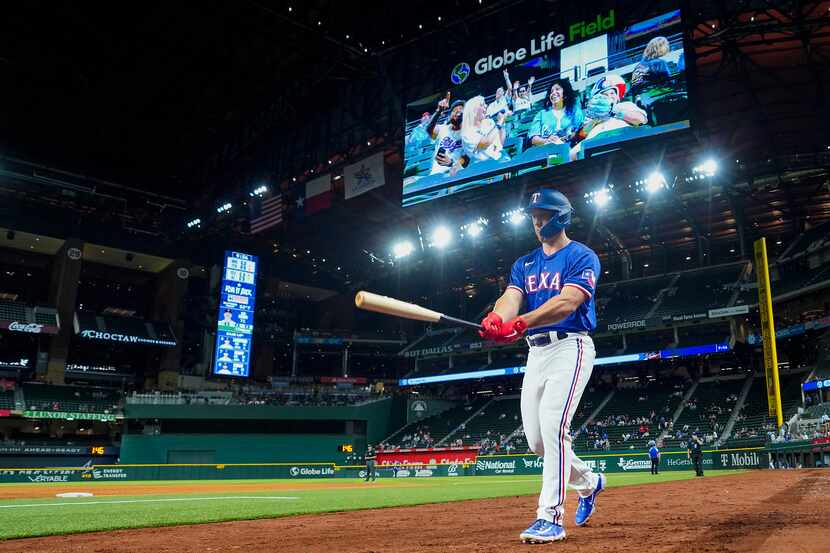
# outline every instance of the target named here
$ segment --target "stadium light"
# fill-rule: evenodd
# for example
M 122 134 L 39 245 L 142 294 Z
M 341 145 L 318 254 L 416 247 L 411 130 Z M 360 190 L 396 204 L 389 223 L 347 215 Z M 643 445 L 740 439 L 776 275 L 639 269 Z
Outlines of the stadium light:
M 482 234 L 489 221 L 483 217 L 479 217 L 479 218 L 467 224 L 461 226 L 460 229 L 464 235 L 465 234 L 471 238 L 475 238 Z
M 712 177 L 716 174 L 718 169 L 718 164 L 713 158 L 709 158 L 693 168 L 693 172 L 700 175 L 708 177 Z
M 268 187 L 264 185 L 260 185 L 251 192 L 248 194 L 252 197 L 257 196 L 262 196 L 266 193 L 268 192 Z
M 410 241 L 406 240 L 394 244 L 393 249 L 393 255 L 395 259 L 399 259 L 404 258 L 410 255 L 414 250 L 414 245 Z
M 440 249 L 447 247 L 452 241 L 452 234 L 449 228 L 445 226 L 438 226 L 433 232 L 431 238 L 431 245 L 432 245 Z
M 660 188 L 666 186 L 666 180 L 662 173 L 658 171 L 653 171 L 645 180 L 645 185 L 646 191 L 650 194 L 657 192 Z
M 610 195 L 607 189 L 603 188 L 603 189 L 598 190 L 594 196 L 594 202 L 599 208 L 603 208 L 609 203 L 610 199 Z
M 597 206 L 597 208 L 601 209 L 608 205 L 612 198 L 611 193 L 614 187 L 612 183 L 593 191 L 585 193 L 584 197 L 587 204 L 592 204 Z
M 221 214 L 226 212 L 230 210 L 232 207 L 232 203 L 228 202 L 217 208 L 217 213 Z
M 197 219 L 192 220 L 187 223 L 187 228 L 190 229 L 196 227 L 198 227 L 201 223 L 201 219 L 199 218 L 195 218 Z

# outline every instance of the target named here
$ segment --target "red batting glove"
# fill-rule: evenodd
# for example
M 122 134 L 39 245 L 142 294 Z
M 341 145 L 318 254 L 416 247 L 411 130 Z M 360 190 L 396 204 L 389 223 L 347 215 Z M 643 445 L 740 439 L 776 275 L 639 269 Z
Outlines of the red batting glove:
M 528 326 L 525 320 L 521 317 L 517 317 L 502 324 L 497 336 L 496 341 L 500 343 L 512 343 L 517 341 L 523 337 L 527 330 Z
M 502 317 L 495 312 L 490 312 L 481 322 L 482 330 L 479 330 L 479 336 L 488 340 L 496 340 L 499 334 L 503 321 Z

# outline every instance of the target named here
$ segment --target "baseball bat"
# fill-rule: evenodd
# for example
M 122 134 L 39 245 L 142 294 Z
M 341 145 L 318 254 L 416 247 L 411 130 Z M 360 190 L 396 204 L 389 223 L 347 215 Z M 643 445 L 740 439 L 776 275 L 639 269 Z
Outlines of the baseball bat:
M 412 303 L 405 302 L 400 300 L 360 290 L 355 297 L 355 303 L 358 308 L 365 310 L 414 320 L 463 326 L 478 330 L 482 328 L 480 324 L 448 316 Z

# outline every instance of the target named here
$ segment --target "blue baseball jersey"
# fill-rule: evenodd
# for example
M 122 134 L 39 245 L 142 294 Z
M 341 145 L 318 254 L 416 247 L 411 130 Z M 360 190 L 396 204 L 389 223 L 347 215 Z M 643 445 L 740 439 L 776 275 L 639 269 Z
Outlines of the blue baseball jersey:
M 595 303 L 594 299 L 597 280 L 600 270 L 600 264 L 597 256 L 588 246 L 573 240 L 567 246 L 549 256 L 545 255 L 541 246 L 530 253 L 518 259 L 513 265 L 508 287 L 517 289 L 523 293 L 526 299 L 527 311 L 535 310 L 553 297 L 558 296 L 563 288 L 567 286 L 575 287 L 585 295 L 586 299 L 573 313 L 563 320 L 553 325 L 532 328 L 528 330 L 528 336 L 551 331 L 584 332 L 593 331 L 596 327 Z
M 656 447 L 652 446 L 649 450 L 649 455 L 651 459 L 657 459 L 659 455 L 659 451 Z

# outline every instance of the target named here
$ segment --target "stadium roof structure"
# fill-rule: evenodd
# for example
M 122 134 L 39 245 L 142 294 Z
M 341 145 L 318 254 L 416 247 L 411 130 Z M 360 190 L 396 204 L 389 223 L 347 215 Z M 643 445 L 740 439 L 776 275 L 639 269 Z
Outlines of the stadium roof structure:
M 830 219 L 830 130 L 824 125 L 830 76 L 830 13 L 823 2 L 695 2 L 687 14 L 687 33 L 695 52 L 694 99 L 696 114 L 693 131 L 634 157 L 620 156 L 527 179 L 523 187 L 492 195 L 477 193 L 405 210 L 400 208 L 400 111 L 413 78 L 402 73 L 430 74 L 446 56 L 462 53 L 477 29 L 515 29 L 525 23 L 520 1 L 508 0 L 466 5 L 417 1 L 400 8 L 385 2 L 366 2 L 358 12 L 349 3 L 315 0 L 297 5 L 261 0 L 196 11 L 185 5 L 150 5 L 124 19 L 121 9 L 54 5 L 46 15 L 35 6 L 21 5 L 1 23 L 5 44 L 0 70 L 11 86 L 4 89 L 10 110 L 0 122 L 6 154 L 39 162 L 38 168 L 4 159 L 1 215 L 10 217 L 50 201 L 52 207 L 135 230 L 126 249 L 166 242 L 186 245 L 228 239 L 275 258 L 284 279 L 334 290 L 398 277 L 407 263 L 390 263 L 389 246 L 401 233 L 415 235 L 444 220 L 457 224 L 517 206 L 528 189 L 553 183 L 575 201 L 579 216 L 573 235 L 596 248 L 607 267 L 636 269 L 648 263 L 652 271 L 688 257 L 701 264 L 740 258 L 753 238 L 764 235 L 786 241 Z M 244 235 L 243 214 L 216 219 L 182 238 L 186 220 L 214 210 L 224 198 L 246 196 L 252 184 L 265 178 L 292 199 L 312 169 L 336 167 L 373 151 L 385 151 L 390 182 L 386 188 L 300 221 L 290 217 L 284 229 L 259 238 Z M 482 244 L 449 249 L 437 264 L 456 282 L 476 282 L 505 272 L 512 257 L 533 245 L 533 236 L 491 223 Z M 637 193 L 635 182 L 658 165 L 672 184 L 668 192 L 647 200 Z M 584 194 L 609 181 L 616 185 L 614 202 L 600 215 L 582 201 Z M 689 180 L 691 167 L 713 155 L 721 167 L 715 178 Z M 554 1 L 532 6 L 550 12 L 572 8 L 576 3 Z M 417 22 L 417 14 L 441 14 L 442 20 Z M 35 42 L 24 23 L 37 22 L 40 31 Z M 422 267 L 435 275 L 435 264 L 422 254 Z M 49 173 L 48 167 L 57 167 L 72 174 Z M 82 235 L 89 224 L 72 227 Z M 652 2 L 638 7 L 647 14 Z

